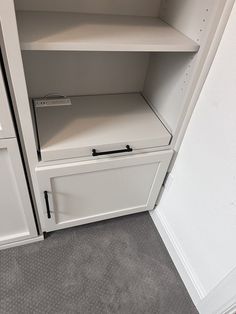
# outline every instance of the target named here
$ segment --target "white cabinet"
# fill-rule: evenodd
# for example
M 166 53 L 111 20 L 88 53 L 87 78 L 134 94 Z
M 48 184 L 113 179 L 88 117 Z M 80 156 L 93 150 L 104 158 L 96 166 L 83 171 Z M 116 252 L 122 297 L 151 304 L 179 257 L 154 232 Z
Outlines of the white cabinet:
M 17 140 L 13 138 L 9 139 L 0 139 L 0 246 L 6 244 L 28 239 L 37 236 L 37 232 L 26 182 L 19 152 Z
M 10 110 L 7 96 L 6 91 L 4 84 L 3 75 L 1 67 L 0 68 L 0 139 L 3 138 L 5 138 L 14 137 L 15 135 L 13 124 L 12 122 Z
M 90 222 L 143 211 L 153 209 L 168 166 L 172 155 L 172 151 L 160 152 L 110 158 L 103 158 L 99 160 L 44 167 L 39 167 L 37 171 L 42 201 L 44 209 L 46 221 L 46 230 L 48 231 Z
M 3 248 L 17 245 L 19 243 L 26 243 L 31 241 L 38 236 L 28 189 L 20 153 L 18 143 L 15 132 L 13 122 L 10 106 L 4 79 L 3 70 L 0 65 L 0 248 Z
M 140 0 L 112 1 L 109 6 L 104 1 L 94 0 L 92 4 L 87 1 L 46 1 L 14 0 L 0 3 L 0 18 L 3 31 L 4 47 L 3 52 L 11 78 L 14 103 L 23 137 L 43 232 L 47 231 L 153 208 L 170 161 L 171 152 L 177 152 L 185 130 L 200 91 L 207 68 L 214 56 L 209 54 L 211 47 L 216 46 L 215 39 L 219 40 L 220 36 L 215 36 L 219 26 L 223 28 L 225 21 L 225 7 L 229 6 L 232 0 L 190 0 L 186 1 L 172 0 Z M 28 99 L 40 98 L 44 100 L 55 94 L 62 97 L 57 104 L 36 108 L 33 101 L 29 103 Z M 66 106 L 58 106 L 63 97 L 70 97 L 72 105 Z M 48 214 L 45 204 L 45 196 L 48 203 Z

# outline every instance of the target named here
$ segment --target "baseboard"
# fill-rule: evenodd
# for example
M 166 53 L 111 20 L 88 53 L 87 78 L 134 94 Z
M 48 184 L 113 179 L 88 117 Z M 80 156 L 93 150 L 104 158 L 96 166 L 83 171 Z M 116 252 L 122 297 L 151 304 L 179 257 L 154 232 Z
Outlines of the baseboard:
M 6 244 L 0 246 L 0 250 L 6 249 L 10 248 L 24 245 L 29 244 L 36 242 L 38 242 L 44 240 L 44 236 L 42 235 L 32 238 L 23 240 L 10 243 Z
M 150 212 L 150 215 L 169 253 L 177 269 L 179 274 L 187 289 L 189 294 L 193 301 L 196 307 L 202 300 L 207 294 L 198 279 L 191 267 L 183 251 L 176 238 L 174 233 L 163 215 L 162 216 L 157 209 Z
M 229 308 L 226 310 L 225 310 L 223 314 L 235 314 L 236 312 L 236 304 L 233 305 L 229 307 L 231 308 Z

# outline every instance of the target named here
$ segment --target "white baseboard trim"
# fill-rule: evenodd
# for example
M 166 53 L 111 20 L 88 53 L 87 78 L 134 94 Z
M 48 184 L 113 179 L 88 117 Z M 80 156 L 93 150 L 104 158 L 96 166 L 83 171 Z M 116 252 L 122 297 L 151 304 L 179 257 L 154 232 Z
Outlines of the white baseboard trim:
M 150 215 L 157 229 L 160 234 L 165 245 L 177 269 L 179 274 L 185 285 L 196 307 L 198 307 L 198 305 L 207 294 L 194 272 L 185 255 L 177 239 L 176 238 L 174 233 L 163 215 L 156 209 L 150 212 Z
M 233 305 L 229 308 L 226 310 L 225 310 L 223 314 L 235 314 L 236 312 L 236 304 Z
M 236 314 L 236 289 L 235 291 L 236 283 L 236 267 L 234 267 L 217 285 L 213 288 L 199 306 L 199 312 L 205 314 L 211 313 L 214 314 Z
M 44 236 L 42 235 L 36 237 L 23 240 L 10 243 L 6 244 L 0 246 L 0 250 L 6 249 L 10 248 L 24 245 L 29 244 L 36 242 L 38 242 L 44 240 Z

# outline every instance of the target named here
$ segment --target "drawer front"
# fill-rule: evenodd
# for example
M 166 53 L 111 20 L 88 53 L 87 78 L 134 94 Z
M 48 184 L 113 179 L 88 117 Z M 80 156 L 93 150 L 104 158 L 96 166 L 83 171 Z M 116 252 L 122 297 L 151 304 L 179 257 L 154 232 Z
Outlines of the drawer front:
M 131 93 L 129 94 L 81 96 L 79 97 L 71 97 L 72 105 L 56 106 L 45 106 L 41 107 L 35 106 L 35 111 L 37 130 L 42 161 L 51 161 L 69 158 L 90 157 L 96 158 L 97 154 L 102 154 L 117 155 L 117 152 L 130 155 L 132 148 L 133 153 L 141 153 L 137 150 L 166 146 L 170 144 L 171 135 L 167 130 L 148 104 L 140 94 Z
M 172 151 L 167 151 L 112 158 L 108 158 L 97 161 L 91 161 L 46 167 L 40 167 L 36 169 L 44 210 L 45 208 L 46 231 L 54 230 L 114 217 L 153 209 L 170 161 L 172 155 Z

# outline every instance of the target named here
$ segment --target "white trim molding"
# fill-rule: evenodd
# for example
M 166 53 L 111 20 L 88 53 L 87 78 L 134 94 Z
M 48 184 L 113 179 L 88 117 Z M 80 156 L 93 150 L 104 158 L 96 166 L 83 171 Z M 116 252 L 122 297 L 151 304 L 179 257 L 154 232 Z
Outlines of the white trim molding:
M 164 216 L 157 210 L 150 211 L 150 215 L 173 261 L 177 270 L 187 289 L 200 314 L 236 314 L 236 267 L 209 293 L 206 292 L 199 279 L 190 264 L 173 231 Z M 225 300 L 229 300 L 226 303 Z
M 165 217 L 156 209 L 156 210 L 150 212 L 151 217 L 157 229 L 160 234 L 167 249 L 178 271 L 180 276 L 184 283 L 193 301 L 196 306 L 206 295 L 206 292 L 187 259 L 173 231 L 167 221 Z
M 44 239 L 44 235 L 41 235 L 36 237 L 28 239 L 27 239 L 20 241 L 10 243 L 6 244 L 0 246 L 0 250 L 6 249 L 10 248 L 24 245 L 29 244 L 35 243 L 36 242 L 43 241 Z

